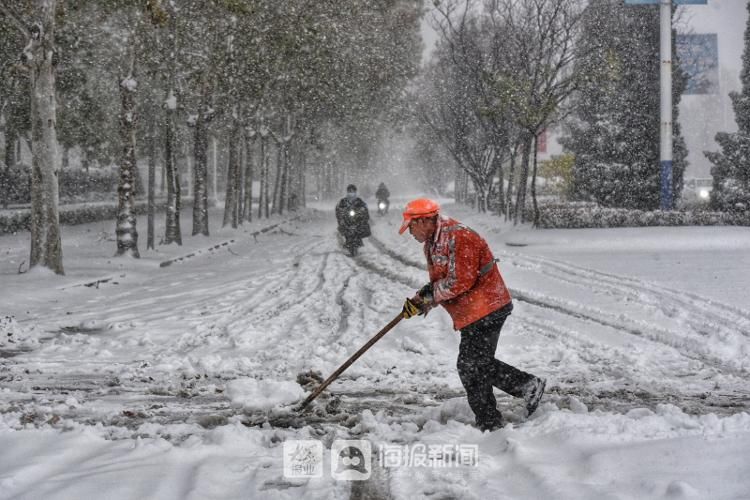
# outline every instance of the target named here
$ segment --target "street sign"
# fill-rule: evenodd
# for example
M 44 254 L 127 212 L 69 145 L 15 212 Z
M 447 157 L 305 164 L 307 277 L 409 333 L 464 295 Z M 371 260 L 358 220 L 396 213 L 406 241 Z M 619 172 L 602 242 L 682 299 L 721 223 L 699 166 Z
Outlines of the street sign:
M 678 5 L 703 5 L 707 4 L 707 0 L 672 0 L 672 3 Z M 625 4 L 638 5 L 656 5 L 662 2 L 659 0 L 625 0 Z

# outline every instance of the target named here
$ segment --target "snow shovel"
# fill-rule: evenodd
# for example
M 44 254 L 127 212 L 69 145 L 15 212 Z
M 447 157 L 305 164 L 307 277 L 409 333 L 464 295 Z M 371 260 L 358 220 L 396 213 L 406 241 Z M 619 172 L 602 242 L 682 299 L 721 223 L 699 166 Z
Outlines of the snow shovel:
M 329 385 L 363 354 L 402 320 L 404 316 L 402 311 L 393 319 L 354 354 L 349 358 L 332 374 L 313 391 L 298 407 L 296 411 L 301 411 L 316 398 Z

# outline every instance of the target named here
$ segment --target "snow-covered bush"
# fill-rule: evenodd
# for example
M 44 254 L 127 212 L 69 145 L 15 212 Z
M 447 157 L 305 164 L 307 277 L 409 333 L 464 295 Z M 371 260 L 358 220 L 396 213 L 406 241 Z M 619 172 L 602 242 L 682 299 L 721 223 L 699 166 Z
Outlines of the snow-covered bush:
M 109 203 L 97 203 L 66 206 L 59 207 L 60 224 L 73 225 L 110 219 L 115 220 L 117 211 L 117 203 L 113 201 Z M 0 213 L 0 234 L 13 233 L 30 229 L 30 210 L 26 209 L 11 210 Z M 146 201 L 136 202 L 135 209 L 137 214 L 144 214 L 148 211 Z M 156 201 L 156 211 L 165 211 L 166 201 Z M 186 197 L 181 199 L 184 204 L 192 203 L 192 199 Z
M 714 212 L 702 210 L 668 211 L 647 211 L 600 207 L 595 205 L 545 205 L 540 208 L 539 228 L 600 228 L 623 227 L 664 226 L 705 225 L 733 225 L 750 226 L 750 211 L 736 212 Z
M 102 199 L 103 194 L 111 199 L 116 189 L 118 180 L 117 172 L 111 169 L 101 169 L 88 171 L 75 169 L 67 169 L 60 172 L 58 177 L 60 198 L 63 203 L 70 202 Z M 0 169 L 0 194 L 6 196 L 7 203 L 14 204 L 29 204 L 31 199 L 30 188 L 30 182 L 31 168 L 27 165 L 18 165 L 8 170 Z

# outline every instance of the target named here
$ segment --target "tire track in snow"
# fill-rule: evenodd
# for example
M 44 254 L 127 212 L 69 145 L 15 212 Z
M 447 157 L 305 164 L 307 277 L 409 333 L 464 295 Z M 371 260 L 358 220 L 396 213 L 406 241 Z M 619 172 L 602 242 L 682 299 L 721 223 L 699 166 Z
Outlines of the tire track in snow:
M 610 328 L 672 348 L 681 355 L 689 359 L 702 362 L 716 368 L 721 372 L 734 375 L 743 378 L 747 377 L 747 370 L 733 364 L 709 351 L 704 344 L 695 339 L 686 339 L 671 331 L 629 318 L 623 320 L 620 316 L 608 315 L 602 311 L 588 308 L 568 302 L 559 301 L 543 295 L 537 295 L 515 288 L 510 288 L 511 293 L 515 300 L 570 316 L 580 320 L 595 323 L 602 326 Z M 427 266 L 419 266 L 411 260 L 400 256 L 391 250 L 387 250 L 384 254 L 405 266 L 423 269 Z M 373 236 L 369 239 L 377 249 L 387 249 L 386 245 Z M 401 283 L 415 288 L 419 286 L 410 280 L 394 279 Z M 387 278 L 396 274 L 383 269 L 379 272 Z M 588 288 L 596 286 L 595 279 L 582 284 Z M 637 289 L 632 292 L 636 297 L 640 297 Z M 376 266 L 370 262 L 370 267 L 376 270 Z
M 750 337 L 750 312 L 725 304 L 707 299 L 690 292 L 682 292 L 627 276 L 621 276 L 582 267 L 567 263 L 525 254 L 507 253 L 513 259 L 526 262 L 539 268 L 544 274 L 573 284 L 596 288 L 604 292 L 616 293 L 646 303 L 659 310 L 669 317 L 673 317 L 677 311 L 690 314 L 685 318 L 697 333 L 708 334 L 710 325 L 705 318 L 709 317 L 712 321 L 740 335 Z
M 676 337 L 674 332 L 634 320 L 630 320 L 633 325 L 629 325 L 617 317 L 608 318 L 597 310 L 594 314 L 582 312 L 583 307 L 572 307 L 545 296 L 546 300 L 535 298 L 523 291 L 511 287 L 511 292 L 514 298 L 534 306 L 561 313 L 635 336 L 647 339 L 655 343 L 670 347 L 682 356 L 714 367 L 726 374 L 730 374 L 743 378 L 747 376 L 747 371 L 742 367 L 738 367 L 715 355 L 702 343 L 696 339 L 688 339 Z

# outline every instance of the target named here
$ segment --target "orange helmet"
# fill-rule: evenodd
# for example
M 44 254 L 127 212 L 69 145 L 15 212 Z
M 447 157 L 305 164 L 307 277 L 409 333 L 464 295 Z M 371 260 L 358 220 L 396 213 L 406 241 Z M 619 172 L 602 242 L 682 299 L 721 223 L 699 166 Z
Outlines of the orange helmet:
M 419 198 L 409 202 L 406 206 L 403 213 L 403 221 L 398 234 L 403 234 L 407 229 L 412 219 L 426 218 L 438 215 L 440 208 L 438 203 L 428 198 Z

